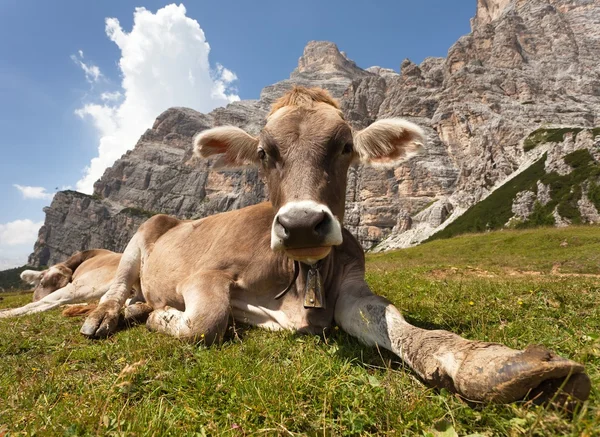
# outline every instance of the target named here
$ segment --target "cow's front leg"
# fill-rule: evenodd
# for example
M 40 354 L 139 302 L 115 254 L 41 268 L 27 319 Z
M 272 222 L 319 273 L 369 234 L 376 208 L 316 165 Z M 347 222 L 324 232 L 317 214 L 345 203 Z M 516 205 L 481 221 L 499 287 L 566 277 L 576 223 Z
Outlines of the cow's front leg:
M 379 345 L 397 354 L 428 384 L 456 392 L 468 400 L 486 402 L 505 403 L 523 399 L 531 390 L 541 398 L 550 399 L 562 385 L 561 399 L 566 399 L 565 392 L 578 399 L 585 400 L 589 396 L 590 382 L 582 365 L 561 357 L 540 346 L 529 347 L 524 350 L 515 350 L 499 344 L 468 340 L 445 330 L 427 330 L 416 327 L 406 322 L 395 306 L 385 299 L 372 293 L 364 281 L 358 279 L 342 288 L 335 310 L 335 320 L 344 330 L 370 345 Z
M 147 321 L 148 330 L 162 332 L 187 341 L 201 341 L 207 344 L 221 341 L 226 331 L 230 311 L 229 302 L 231 279 L 221 272 L 211 271 L 195 274 L 180 286 L 184 300 L 185 307 L 183 311 L 169 307 L 155 309 L 150 315 Z

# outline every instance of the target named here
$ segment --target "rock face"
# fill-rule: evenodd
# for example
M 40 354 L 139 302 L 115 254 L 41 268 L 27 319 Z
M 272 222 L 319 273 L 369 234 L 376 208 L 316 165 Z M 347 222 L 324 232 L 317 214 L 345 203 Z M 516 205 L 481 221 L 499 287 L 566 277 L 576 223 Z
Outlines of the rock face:
M 480 26 L 484 26 L 499 18 L 506 8 L 512 2 L 509 0 L 477 0 L 477 10 L 476 15 L 471 22 L 472 30 Z
M 96 196 L 90 196 L 73 191 L 63 191 L 56 194 L 50 207 L 45 208 L 46 218 L 34 247 L 34 252 L 30 258 L 36 260 L 38 266 L 53 264 L 67 258 L 77 250 L 92 248 L 124 248 L 131 237 L 132 229 L 136 229 L 149 217 L 143 211 L 118 207 L 112 203 L 98 200 Z
M 121 251 L 143 218 L 159 211 L 184 218 L 195 218 L 256 203 L 266 198 L 265 188 L 255 170 L 222 171 L 213 169 L 211 161 L 198 161 L 192 157 L 191 142 L 195 133 L 213 126 L 232 124 L 257 134 L 271 103 L 294 84 L 324 87 L 339 99 L 346 118 L 357 130 L 385 117 L 404 117 L 424 127 L 428 137 L 427 154 L 395 168 L 384 170 L 359 166 L 350 170 L 345 223 L 365 248 L 389 249 L 417 244 L 448 224 L 526 165 L 539 150 L 524 151 L 523 140 L 538 127 L 571 126 L 590 128 L 600 125 L 600 68 L 597 57 L 600 52 L 600 3 L 596 0 L 478 0 L 471 33 L 459 39 L 449 50 L 447 58 L 428 58 L 419 65 L 404 59 L 398 72 L 376 67 L 361 69 L 332 43 L 309 41 L 290 78 L 264 88 L 259 99 L 237 102 L 204 115 L 186 108 L 172 108 L 164 112 L 131 150 L 107 170 L 95 186 L 94 197 L 68 192 L 59 193 L 46 211 L 46 221 L 29 261 L 33 265 L 51 264 L 80 249 L 99 246 Z M 585 204 L 589 215 L 595 213 Z
M 533 210 L 536 199 L 537 201 L 536 194 L 532 191 L 526 190 L 518 193 L 513 202 L 512 211 L 514 215 L 513 217 L 519 220 L 524 220 L 528 218 L 531 214 Z
M 541 208 L 552 202 L 559 203 L 552 213 L 556 226 L 563 227 L 573 223 L 595 224 L 600 222 L 600 217 L 596 205 L 600 204 L 600 200 L 594 197 L 593 186 L 598 184 L 598 179 L 600 175 L 600 130 L 594 129 L 580 130 L 574 127 L 573 131 L 564 133 L 562 140 L 552 143 L 545 154 L 546 158 L 544 164 L 545 175 L 541 176 L 549 181 L 550 185 L 545 185 L 541 179 L 536 182 L 537 192 L 526 190 L 517 193 L 513 202 L 514 219 L 521 221 L 530 219 L 537 202 Z M 563 201 L 559 201 L 560 191 L 558 187 L 563 188 L 570 185 L 568 195 L 563 197 Z M 552 188 L 552 181 L 559 181 L 554 183 Z M 571 216 L 566 218 L 567 213 Z

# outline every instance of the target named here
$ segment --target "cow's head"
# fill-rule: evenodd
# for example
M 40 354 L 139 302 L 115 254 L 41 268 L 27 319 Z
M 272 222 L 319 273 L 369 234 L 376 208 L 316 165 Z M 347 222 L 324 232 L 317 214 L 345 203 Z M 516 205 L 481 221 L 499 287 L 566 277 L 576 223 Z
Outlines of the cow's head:
M 285 252 L 290 257 L 310 265 L 328 255 L 332 246 L 341 244 L 348 167 L 354 162 L 384 165 L 394 164 L 407 159 L 421 151 L 424 140 L 422 129 L 412 123 L 398 118 L 379 120 L 361 131 L 353 131 L 343 117 L 338 105 L 325 90 L 296 87 L 275 102 L 260 135 L 255 137 L 236 127 L 229 126 L 217 127 L 200 133 L 195 139 L 195 152 L 202 156 L 221 155 L 219 163 L 226 166 L 259 165 L 268 188 L 275 215 L 272 226 L 271 245 L 273 250 Z
M 57 290 L 66 286 L 70 282 L 72 275 L 72 270 L 62 264 L 57 264 L 46 270 L 42 271 L 26 270 L 22 272 L 20 276 L 22 280 L 28 283 L 34 287 L 33 302 L 37 301 Z

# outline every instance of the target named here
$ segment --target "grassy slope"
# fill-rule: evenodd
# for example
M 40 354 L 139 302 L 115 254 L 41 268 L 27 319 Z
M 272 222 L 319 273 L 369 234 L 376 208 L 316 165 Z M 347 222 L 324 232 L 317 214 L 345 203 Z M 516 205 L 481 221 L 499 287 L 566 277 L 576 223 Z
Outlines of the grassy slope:
M 0 321 L 0 355 L 3 359 L 0 375 L 0 426 L 16 433 L 65 434 L 153 435 L 195 433 L 199 435 L 316 434 L 325 428 L 330 435 L 357 434 L 436 435 L 437 429 L 451 427 L 460 435 L 593 435 L 600 427 L 600 404 L 598 386 L 600 379 L 600 283 L 597 277 L 515 274 L 524 271 L 549 272 L 556 263 L 561 273 L 599 273 L 600 227 L 576 227 L 572 228 L 498 232 L 437 241 L 411 249 L 368 257 L 368 281 L 376 292 L 388 296 L 416 325 L 449 329 L 470 338 L 502 342 L 519 349 L 530 343 L 541 343 L 585 364 L 594 384 L 591 400 L 571 419 L 559 413 L 525 405 L 491 406 L 472 409 L 451 394 L 425 388 L 392 354 L 365 347 L 336 329 L 324 337 L 265 332 L 259 329 L 239 329 L 222 347 L 207 348 L 187 344 L 137 327 L 119 333 L 107 341 L 91 342 L 77 334 L 82 320 L 62 318 L 57 311 L 8 321 Z M 28 301 L 29 295 L 13 295 L 0 302 L 2 306 L 14 306 Z
M 513 223 L 512 227 L 523 228 L 554 225 L 555 221 L 552 214 L 556 207 L 561 217 L 568 219 L 573 224 L 582 224 L 582 219 L 577 203 L 583 194 L 584 185 L 588 187 L 587 197 L 600 209 L 600 188 L 598 184 L 600 175 L 600 163 L 596 162 L 587 149 L 581 149 L 570 153 L 564 156 L 564 161 L 574 169 L 570 174 L 562 176 L 555 172 L 547 173 L 544 168 L 546 155 L 523 172 L 501 186 L 489 196 L 471 207 L 460 217 L 445 228 L 431 236 L 428 241 L 456 236 L 465 233 L 502 229 L 513 215 L 512 208 L 513 201 L 518 193 L 527 190 L 537 192 L 537 182 L 540 181 L 550 188 L 550 200 L 545 206 L 536 201 L 532 214 L 523 222 Z M 529 135 L 524 142 L 525 152 L 541 144 L 562 141 L 568 132 L 576 136 L 583 128 L 540 128 Z M 589 129 L 594 136 L 600 135 L 600 128 Z
M 513 215 L 512 210 L 512 204 L 515 197 L 519 192 L 536 187 L 536 182 L 546 174 L 544 167 L 546 155 L 524 171 L 500 187 L 486 198 L 472 206 L 461 216 L 451 223 L 445 228 L 431 236 L 428 241 L 430 241 L 441 238 L 447 238 L 469 232 L 482 232 L 491 229 L 497 229 L 502 228 Z

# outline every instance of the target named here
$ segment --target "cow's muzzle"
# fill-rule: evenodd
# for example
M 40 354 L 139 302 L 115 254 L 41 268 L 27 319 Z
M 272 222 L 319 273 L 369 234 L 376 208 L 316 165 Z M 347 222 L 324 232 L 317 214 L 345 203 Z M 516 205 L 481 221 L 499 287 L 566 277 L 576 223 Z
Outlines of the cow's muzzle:
M 288 256 L 294 259 L 308 264 L 312 264 L 328 255 L 332 246 L 342 244 L 342 235 L 340 222 L 326 205 L 317 203 L 313 201 L 299 201 L 288 203 L 281 207 L 275 217 L 272 225 L 271 244 L 272 249 L 278 251 L 285 251 Z
M 36 302 L 42 299 L 52 293 L 53 290 L 51 288 L 50 290 L 46 288 L 39 286 L 34 289 L 34 292 L 32 298 L 32 302 Z

